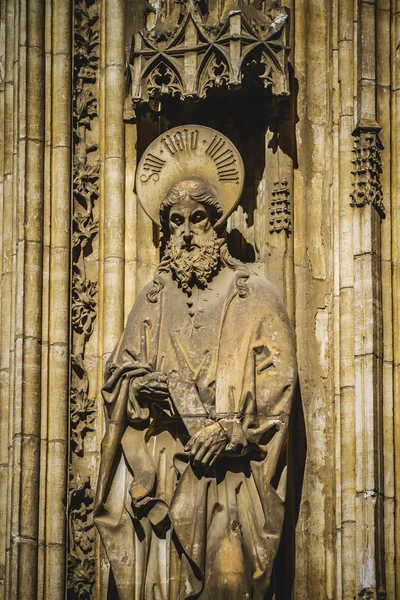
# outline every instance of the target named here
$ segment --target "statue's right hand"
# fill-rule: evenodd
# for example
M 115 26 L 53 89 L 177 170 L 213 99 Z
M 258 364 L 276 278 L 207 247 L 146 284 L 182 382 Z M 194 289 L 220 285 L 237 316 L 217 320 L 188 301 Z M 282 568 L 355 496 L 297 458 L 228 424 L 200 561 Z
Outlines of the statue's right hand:
M 165 373 L 157 372 L 152 372 L 143 376 L 135 378 L 133 385 L 134 392 L 137 399 L 156 400 L 160 400 L 168 398 L 169 396 L 167 381 L 167 376 Z

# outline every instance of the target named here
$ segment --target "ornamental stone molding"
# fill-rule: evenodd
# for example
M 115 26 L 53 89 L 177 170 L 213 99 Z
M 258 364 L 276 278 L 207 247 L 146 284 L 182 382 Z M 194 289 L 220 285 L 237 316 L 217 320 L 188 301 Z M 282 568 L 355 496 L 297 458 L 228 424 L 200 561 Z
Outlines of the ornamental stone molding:
M 270 233 L 279 233 L 284 230 L 287 236 L 292 233 L 292 228 L 290 202 L 290 193 L 287 180 L 283 179 L 280 181 L 275 181 L 271 196 L 269 214 Z
M 76 0 L 74 7 L 74 28 L 73 161 L 72 257 L 71 322 L 71 351 L 70 412 L 69 416 L 70 432 L 69 484 L 68 501 L 68 598 L 91 598 L 95 575 L 95 540 L 93 520 L 93 494 L 91 476 L 90 457 L 85 455 L 85 439 L 88 433 L 95 430 L 96 400 L 90 393 L 85 351 L 86 345 L 92 335 L 97 313 L 98 282 L 87 274 L 87 263 L 94 258 L 93 242 L 98 234 L 99 226 L 96 206 L 99 196 L 99 181 L 100 173 L 98 143 L 94 120 L 98 118 L 99 20 L 100 3 L 95 0 Z
M 353 158 L 352 163 L 354 167 L 352 171 L 353 179 L 353 188 L 351 206 L 356 207 L 361 207 L 369 204 L 373 206 L 381 216 L 385 216 L 385 209 L 383 201 L 382 183 L 381 182 L 382 166 L 381 153 L 383 149 L 382 143 L 379 137 L 380 126 L 366 128 L 358 127 L 353 134 L 354 138 Z
M 288 67 L 287 60 L 289 49 L 289 10 L 285 7 L 278 7 L 274 1 L 267 10 L 260 10 L 261 2 L 254 2 L 250 4 L 227 2 L 219 9 L 212 10 L 208 3 L 191 0 L 181 2 L 171 1 L 160 4 L 159 9 L 151 8 L 156 12 L 155 23 L 151 28 L 145 27 L 134 33 L 127 75 L 127 95 L 125 107 L 125 120 L 134 119 L 137 107 L 148 103 L 158 111 L 160 107 L 160 101 L 167 96 L 174 96 L 184 100 L 198 100 L 206 97 L 209 90 L 225 85 L 232 90 L 240 89 L 245 71 L 251 70 L 265 88 L 271 88 L 272 94 L 277 98 L 289 95 Z

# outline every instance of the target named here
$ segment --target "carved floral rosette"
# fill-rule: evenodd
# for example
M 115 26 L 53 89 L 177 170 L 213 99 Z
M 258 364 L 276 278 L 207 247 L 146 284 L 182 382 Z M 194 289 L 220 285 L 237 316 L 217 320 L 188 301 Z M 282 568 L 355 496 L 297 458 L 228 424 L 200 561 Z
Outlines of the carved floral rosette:
M 71 338 L 72 343 L 70 397 L 70 478 L 68 500 L 68 598 L 91 598 L 95 576 L 95 534 L 93 522 L 93 486 L 88 459 L 85 455 L 85 436 L 93 431 L 96 414 L 95 398 L 90 395 L 89 382 L 85 359 L 85 347 L 92 334 L 97 312 L 97 281 L 90 280 L 87 274 L 87 260 L 93 257 L 93 242 L 98 232 L 98 220 L 94 210 L 99 194 L 99 155 L 93 125 L 98 116 L 97 98 L 99 58 L 99 21 L 100 3 L 96 0 L 76 0 L 74 7 L 74 58 L 73 81 L 73 200 L 72 223 Z

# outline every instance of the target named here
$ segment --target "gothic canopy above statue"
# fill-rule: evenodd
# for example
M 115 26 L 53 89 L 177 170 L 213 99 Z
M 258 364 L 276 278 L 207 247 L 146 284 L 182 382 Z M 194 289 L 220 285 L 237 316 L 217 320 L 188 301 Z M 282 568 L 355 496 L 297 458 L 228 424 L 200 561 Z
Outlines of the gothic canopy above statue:
M 205 98 L 209 89 L 225 85 L 234 90 L 240 88 L 245 71 L 250 68 L 265 88 L 270 87 L 274 96 L 285 96 L 289 94 L 287 59 L 289 48 L 288 44 L 289 12 L 287 8 L 278 6 L 277 2 L 262 2 L 255 0 L 247 4 L 239 0 L 227 0 L 220 2 L 213 0 L 167 0 L 156 4 L 144 2 L 143 10 L 148 14 L 146 26 L 134 33 L 127 77 L 127 95 L 125 109 L 125 120 L 135 118 L 135 110 L 139 105 L 151 102 L 157 110 L 163 97 L 170 96 L 194 100 Z

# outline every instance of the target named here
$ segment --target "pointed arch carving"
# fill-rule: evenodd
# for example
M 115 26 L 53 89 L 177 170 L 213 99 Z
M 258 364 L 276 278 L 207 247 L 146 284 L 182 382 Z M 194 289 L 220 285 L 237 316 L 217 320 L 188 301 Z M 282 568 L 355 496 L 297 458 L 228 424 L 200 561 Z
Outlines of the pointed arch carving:
M 125 108 L 125 120 L 134 119 L 137 107 L 150 101 L 171 95 L 186 99 L 198 100 L 206 97 L 209 89 L 225 85 L 234 90 L 241 87 L 243 77 L 251 61 L 260 67 L 254 72 L 265 87 L 271 87 L 272 94 L 278 98 L 289 95 L 288 68 L 287 61 L 289 50 L 288 38 L 289 12 L 287 8 L 274 6 L 266 13 L 252 5 L 252 13 L 245 6 L 213 19 L 213 15 L 200 14 L 197 3 L 188 2 L 181 6 L 182 14 L 178 25 L 171 26 L 168 20 L 158 13 L 154 25 L 150 28 L 144 28 L 134 34 L 127 74 L 127 92 Z

